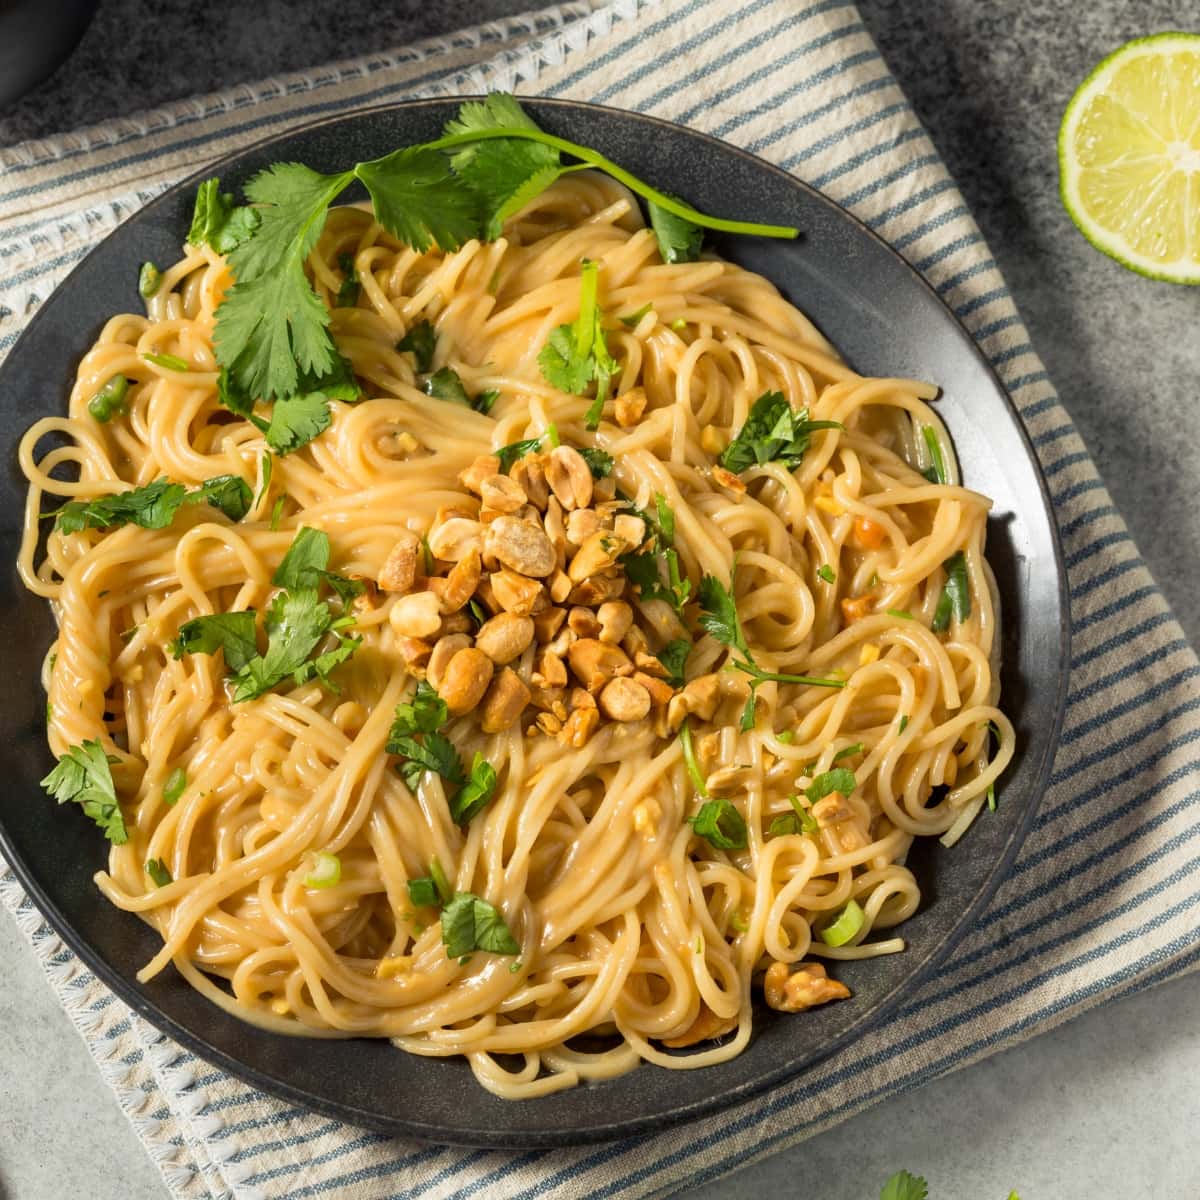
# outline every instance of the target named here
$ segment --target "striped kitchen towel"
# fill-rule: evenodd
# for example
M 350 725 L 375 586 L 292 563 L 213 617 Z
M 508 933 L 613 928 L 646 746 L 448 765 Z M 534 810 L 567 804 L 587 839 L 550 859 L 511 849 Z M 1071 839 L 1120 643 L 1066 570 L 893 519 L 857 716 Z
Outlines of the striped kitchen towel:
M 942 969 L 883 1027 L 787 1086 L 689 1128 L 597 1147 L 512 1153 L 422 1146 L 349 1128 L 263 1095 L 193 1058 L 115 1000 L 59 942 L 8 873 L 0 888 L 141 1138 L 178 1197 L 631 1197 L 667 1195 L 796 1142 L 876 1101 L 1028 1038 L 1108 998 L 1127 994 L 1195 966 L 1200 956 L 1200 791 L 1200 665 L 1157 589 L 1040 363 L 1000 273 L 943 165 L 848 0 L 619 0 L 603 8 L 569 5 L 405 50 L 234 91 L 0 154 L 0 354 L 10 347 L 31 312 L 86 250 L 127 215 L 182 175 L 238 146 L 317 117 L 408 96 L 474 93 L 496 88 L 590 100 L 673 119 L 734 143 L 789 170 L 844 205 L 906 255 L 968 326 L 1015 398 L 1049 480 L 1069 568 L 1074 655 L 1069 703 L 1049 793 L 1021 855 L 986 913 Z

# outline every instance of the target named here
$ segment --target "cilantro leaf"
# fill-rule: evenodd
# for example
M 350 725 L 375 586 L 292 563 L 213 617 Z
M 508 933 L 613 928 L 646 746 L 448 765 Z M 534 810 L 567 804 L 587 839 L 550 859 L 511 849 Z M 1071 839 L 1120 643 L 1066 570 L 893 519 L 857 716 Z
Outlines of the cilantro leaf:
M 332 419 L 328 401 L 323 393 L 315 392 L 276 400 L 265 436 L 268 446 L 281 456 L 291 453 L 314 439 L 328 428 Z
M 902 1170 L 890 1178 L 885 1184 L 880 1194 L 880 1200 L 927 1200 L 927 1184 L 924 1178 L 911 1175 L 907 1170 Z
M 565 170 L 558 150 L 539 142 L 513 138 L 497 138 L 467 144 L 452 154 L 451 163 L 455 172 L 482 200 L 485 238 L 493 241 L 500 236 L 504 221 L 514 215 L 554 182 Z M 445 134 L 452 135 L 471 133 L 483 129 L 514 128 L 539 129 L 512 96 L 504 93 L 492 93 L 481 102 L 465 102 L 456 117 L 446 125 Z
M 415 790 L 422 774 L 427 771 L 437 774 L 455 788 L 461 787 L 466 781 L 460 757 L 452 742 L 441 733 L 432 732 L 424 734 L 421 740 L 409 735 L 390 738 L 387 744 L 387 751 L 407 760 L 399 765 L 399 772 L 411 790 Z
M 599 422 L 611 378 L 618 371 L 618 365 L 609 353 L 598 304 L 598 264 L 586 260 L 582 266 L 580 312 L 575 322 L 556 327 L 538 357 L 542 373 L 547 382 L 565 392 L 581 396 L 593 381 L 597 383 L 596 397 L 586 416 L 587 429 L 595 429 Z
M 289 548 L 272 577 L 272 582 L 277 586 L 285 588 L 316 588 L 318 577 L 327 569 L 331 552 L 330 542 L 327 533 L 310 527 L 301 527 L 297 532 Z
M 815 430 L 844 428 L 838 421 L 809 421 L 807 408 L 794 411 L 783 394 L 777 391 L 765 393 L 755 401 L 741 430 L 719 457 L 718 464 L 737 475 L 752 466 L 779 460 L 792 471 L 798 466 L 811 441 L 811 433 Z
M 669 682 L 676 687 L 681 687 L 685 681 L 685 672 L 686 664 L 692 648 L 692 642 L 688 639 L 683 638 L 670 641 L 655 655 L 668 671 Z
M 426 680 L 421 680 L 411 698 L 397 705 L 394 721 L 390 731 L 388 749 L 389 753 L 400 753 L 391 749 L 392 742 L 407 735 L 436 732 L 449 720 L 449 711 L 445 702 Z
M 423 320 L 411 326 L 404 336 L 395 345 L 396 352 L 409 352 L 413 354 L 416 371 L 423 374 L 430 370 L 435 352 L 437 336 L 433 326 L 428 320 Z
M 712 575 L 704 575 L 701 580 L 698 591 L 698 597 L 702 610 L 698 619 L 699 625 L 719 642 L 740 652 L 748 662 L 753 662 L 742 628 L 731 588 L 727 588 Z
M 321 683 L 335 693 L 341 689 L 329 678 L 334 668 L 348 660 L 362 644 L 362 637 L 343 638 L 339 638 L 338 644 L 333 648 L 305 662 L 293 672 L 294 684 L 301 685 L 315 678 L 320 679 Z
M 116 795 L 108 757 L 97 738 L 70 747 L 40 785 L 61 804 L 68 801 L 80 804 L 85 814 L 98 824 L 112 844 L 124 844 L 129 838 Z
M 252 207 L 236 206 L 232 194 L 220 192 L 219 179 L 214 177 L 203 182 L 197 190 L 192 223 L 186 240 L 193 246 L 208 245 L 218 253 L 226 254 L 251 237 L 261 221 L 260 213 Z
M 442 939 L 449 957 L 459 958 L 477 949 L 503 955 L 513 955 L 520 952 L 520 947 L 507 926 L 501 913 L 495 906 L 471 893 L 458 893 L 446 905 L 441 914 Z
M 441 903 L 435 882 L 431 876 L 414 878 L 408 881 L 407 886 L 410 902 L 416 907 L 440 907 Z
M 228 369 L 239 390 L 252 397 L 267 399 L 296 395 L 302 370 L 321 377 L 333 370 L 336 352 L 328 331 L 329 313 L 305 276 L 304 264 L 322 230 L 329 205 L 353 178 L 350 172 L 328 177 L 297 163 L 277 163 L 255 176 L 245 188 L 248 198 L 260 207 L 260 222 L 253 236 L 232 249 L 228 260 L 236 281 L 217 308 L 214 343 L 219 363 Z
M 746 823 L 738 809 L 727 799 L 707 800 L 694 816 L 688 819 L 697 835 L 701 836 L 717 849 L 745 849 L 748 844 L 748 833 Z
M 699 258 L 703 240 L 703 230 L 697 225 L 651 202 L 648 207 L 650 221 L 664 263 L 671 264 L 693 262 Z
M 232 673 L 239 672 L 249 662 L 258 656 L 254 611 L 229 613 L 206 615 L 188 621 L 181 625 L 176 638 L 170 645 L 172 656 L 178 660 L 186 653 L 214 654 L 218 649 L 223 651 L 227 670 Z
M 455 174 L 446 158 L 437 151 L 423 146 L 414 146 L 398 150 L 382 158 L 357 165 L 353 173 L 366 187 L 373 201 L 375 217 L 386 230 L 418 252 L 425 252 L 434 244 L 444 251 L 453 251 L 482 232 L 483 216 L 481 198 Z
M 246 661 L 233 677 L 233 702 L 237 703 L 257 697 L 301 669 L 329 629 L 332 619 L 328 605 L 320 601 L 316 589 L 303 588 L 278 593 L 268 609 L 265 624 L 268 640 L 266 654 Z
M 489 804 L 496 789 L 498 778 L 495 768 L 479 752 L 475 753 L 468 781 L 450 803 L 450 816 L 459 825 L 466 824 Z
M 253 494 L 247 482 L 238 475 L 223 475 L 208 479 L 198 491 L 190 494 L 185 498 L 189 502 L 206 501 L 213 507 L 219 510 L 232 521 L 236 522 L 241 520 L 249 510 L 253 501 Z
M 161 529 L 170 525 L 186 496 L 186 487 L 163 478 L 149 484 L 123 492 L 84 501 L 71 501 L 57 511 L 56 528 L 63 533 L 74 533 L 89 528 L 104 529 L 131 524 L 151 530 Z
M 500 462 L 500 472 L 507 474 L 516 460 L 538 449 L 541 444 L 542 438 L 536 437 L 529 439 L 524 439 L 504 446 L 494 451 Z
M 614 460 L 612 455 L 601 449 L 584 447 L 579 449 L 578 453 L 583 457 L 588 466 L 593 478 L 599 479 L 611 475 L 614 467 Z
M 846 768 L 836 768 L 815 777 L 811 785 L 805 790 L 805 796 L 811 805 L 835 792 L 847 797 L 855 790 L 856 778 L 853 772 Z
M 431 397 L 448 402 L 460 404 L 469 407 L 474 407 L 460 377 L 454 369 L 445 365 L 425 380 L 423 387 L 424 392 Z

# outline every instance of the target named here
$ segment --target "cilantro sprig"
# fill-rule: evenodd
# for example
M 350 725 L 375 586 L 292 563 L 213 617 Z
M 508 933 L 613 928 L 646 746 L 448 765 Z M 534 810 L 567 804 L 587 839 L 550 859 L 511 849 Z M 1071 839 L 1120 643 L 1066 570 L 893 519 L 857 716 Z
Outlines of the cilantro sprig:
M 40 781 L 40 786 L 60 803 L 71 802 L 79 804 L 83 810 L 104 832 L 109 841 L 115 844 L 124 844 L 129 838 L 117 798 L 109 764 L 118 760 L 107 755 L 98 739 L 69 747 L 52 771 Z
M 701 579 L 697 595 L 700 603 L 701 611 L 698 619 L 700 626 L 720 643 L 734 650 L 738 657 L 733 658 L 732 665 L 751 677 L 751 690 L 742 714 L 740 728 L 744 731 L 753 728 L 755 711 L 756 690 L 761 683 L 769 681 L 836 688 L 845 688 L 845 680 L 797 675 L 765 670 L 756 663 L 747 643 L 734 597 L 734 576 L 731 575 L 730 588 L 726 587 L 712 575 L 705 575 Z
M 948 629 L 951 615 L 960 623 L 966 621 L 971 613 L 970 589 L 965 556 L 960 550 L 943 563 L 946 578 L 931 625 L 932 632 L 943 632 Z
M 409 700 L 398 704 L 386 748 L 401 759 L 397 769 L 409 788 L 415 792 L 423 775 L 429 771 L 445 780 L 450 815 L 457 824 L 464 825 L 485 809 L 494 795 L 498 781 L 497 771 L 480 753 L 475 754 L 469 771 L 464 770 L 463 762 L 453 743 L 440 731 L 449 719 L 449 708 L 430 684 L 422 679 Z
M 794 411 L 782 392 L 767 391 L 755 401 L 742 428 L 717 460 L 721 466 L 735 474 L 740 473 L 755 465 L 761 465 L 774 461 L 782 462 L 790 471 L 798 467 L 811 442 L 811 434 L 819 430 L 844 428 L 840 422 L 826 420 L 810 421 L 807 407 Z
M 349 659 L 361 644 L 361 637 L 345 637 L 340 630 L 354 621 L 346 615 L 336 619 L 327 600 L 320 595 L 324 584 L 345 604 L 363 585 L 327 571 L 330 552 L 329 538 L 324 532 L 302 527 L 272 580 L 283 589 L 271 601 L 264 624 L 267 640 L 266 650 L 259 653 L 254 611 L 205 615 L 183 623 L 170 647 L 173 657 L 222 650 L 232 689 L 234 704 L 258 697 L 290 677 L 297 686 L 316 678 L 332 690 L 338 690 L 330 677 L 335 668 Z M 335 643 L 322 653 L 317 650 L 331 635 Z
M 665 497 L 656 493 L 654 514 L 628 507 L 645 522 L 649 535 L 647 545 L 639 551 L 621 556 L 620 562 L 630 583 L 636 586 L 642 599 L 662 599 L 671 605 L 680 616 L 692 596 L 692 581 L 683 573 L 678 552 L 675 546 L 675 515 Z
M 561 390 L 576 395 L 582 395 L 592 383 L 596 384 L 595 396 L 585 416 L 586 429 L 595 430 L 599 424 L 611 380 L 619 366 L 609 353 L 598 301 L 598 264 L 592 261 L 584 261 L 581 271 L 581 294 L 579 315 L 574 322 L 561 325 L 554 329 L 538 358 L 542 373 L 547 381 Z
M 218 308 L 214 341 L 220 365 L 228 375 L 228 389 L 248 404 L 286 400 L 303 394 L 328 393 L 328 381 L 337 371 L 339 356 L 329 331 L 330 316 L 305 274 L 304 264 L 322 231 L 329 207 L 355 180 L 367 187 L 377 219 L 390 234 L 420 252 L 435 244 L 451 252 L 473 238 L 495 239 L 505 221 L 563 174 L 590 167 L 604 171 L 667 214 L 695 226 L 768 237 L 796 237 L 795 228 L 709 217 L 642 181 L 596 151 L 540 130 L 511 96 L 496 92 L 481 102 L 465 102 L 441 138 L 325 175 L 299 163 L 276 163 L 252 178 L 244 188 L 250 207 L 237 207 L 214 179 L 202 185 L 190 237 L 225 252 L 235 281 Z
M 252 494 L 249 486 L 240 476 L 224 475 L 209 479 L 198 489 L 189 493 L 184 485 L 162 478 L 147 485 L 85 501 L 71 501 L 51 515 L 56 516 L 56 528 L 63 533 L 75 533 L 87 529 L 107 529 L 132 524 L 155 531 L 169 526 L 183 504 L 207 502 L 224 513 L 232 521 L 240 521 L 251 508 Z
M 494 905 L 471 892 L 454 893 L 436 857 L 431 864 L 429 876 L 412 879 L 408 884 L 409 898 L 415 906 L 439 908 L 442 938 L 448 957 L 460 959 L 477 950 L 503 955 L 517 955 L 521 948 L 508 927 L 500 910 Z

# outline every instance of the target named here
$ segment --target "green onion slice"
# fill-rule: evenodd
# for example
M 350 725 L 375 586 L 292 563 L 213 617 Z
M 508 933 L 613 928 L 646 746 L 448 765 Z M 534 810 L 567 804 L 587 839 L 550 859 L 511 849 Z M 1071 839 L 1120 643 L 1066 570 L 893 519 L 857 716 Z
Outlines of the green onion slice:
M 866 921 L 865 913 L 857 902 L 852 899 L 846 905 L 838 916 L 820 932 L 820 936 L 825 943 L 832 947 L 839 947 L 844 945 L 857 935 Z
M 305 877 L 304 882 L 306 886 L 316 888 L 327 888 L 335 885 L 341 880 L 341 862 L 337 855 L 322 851 L 315 854 L 316 864 L 314 871 Z

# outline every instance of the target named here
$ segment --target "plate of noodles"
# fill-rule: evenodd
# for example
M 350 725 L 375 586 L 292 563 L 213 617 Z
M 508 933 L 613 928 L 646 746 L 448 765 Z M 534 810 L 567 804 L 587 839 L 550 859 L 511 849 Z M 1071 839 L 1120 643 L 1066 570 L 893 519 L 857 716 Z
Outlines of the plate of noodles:
M 159 197 L 104 241 L 48 300 L 0 370 L 9 472 L 2 511 L 11 585 L 4 590 L 3 853 L 66 943 L 127 1003 L 199 1055 L 272 1092 L 350 1122 L 432 1140 L 511 1147 L 576 1143 L 647 1131 L 724 1107 L 804 1070 L 885 1019 L 966 930 L 1010 864 L 1043 792 L 1061 718 L 1069 659 L 1064 574 L 1044 482 L 1012 405 L 970 338 L 923 280 L 866 227 L 783 172 L 713 139 L 649 118 L 577 103 L 490 98 L 413 102 L 318 124 L 257 145 Z

